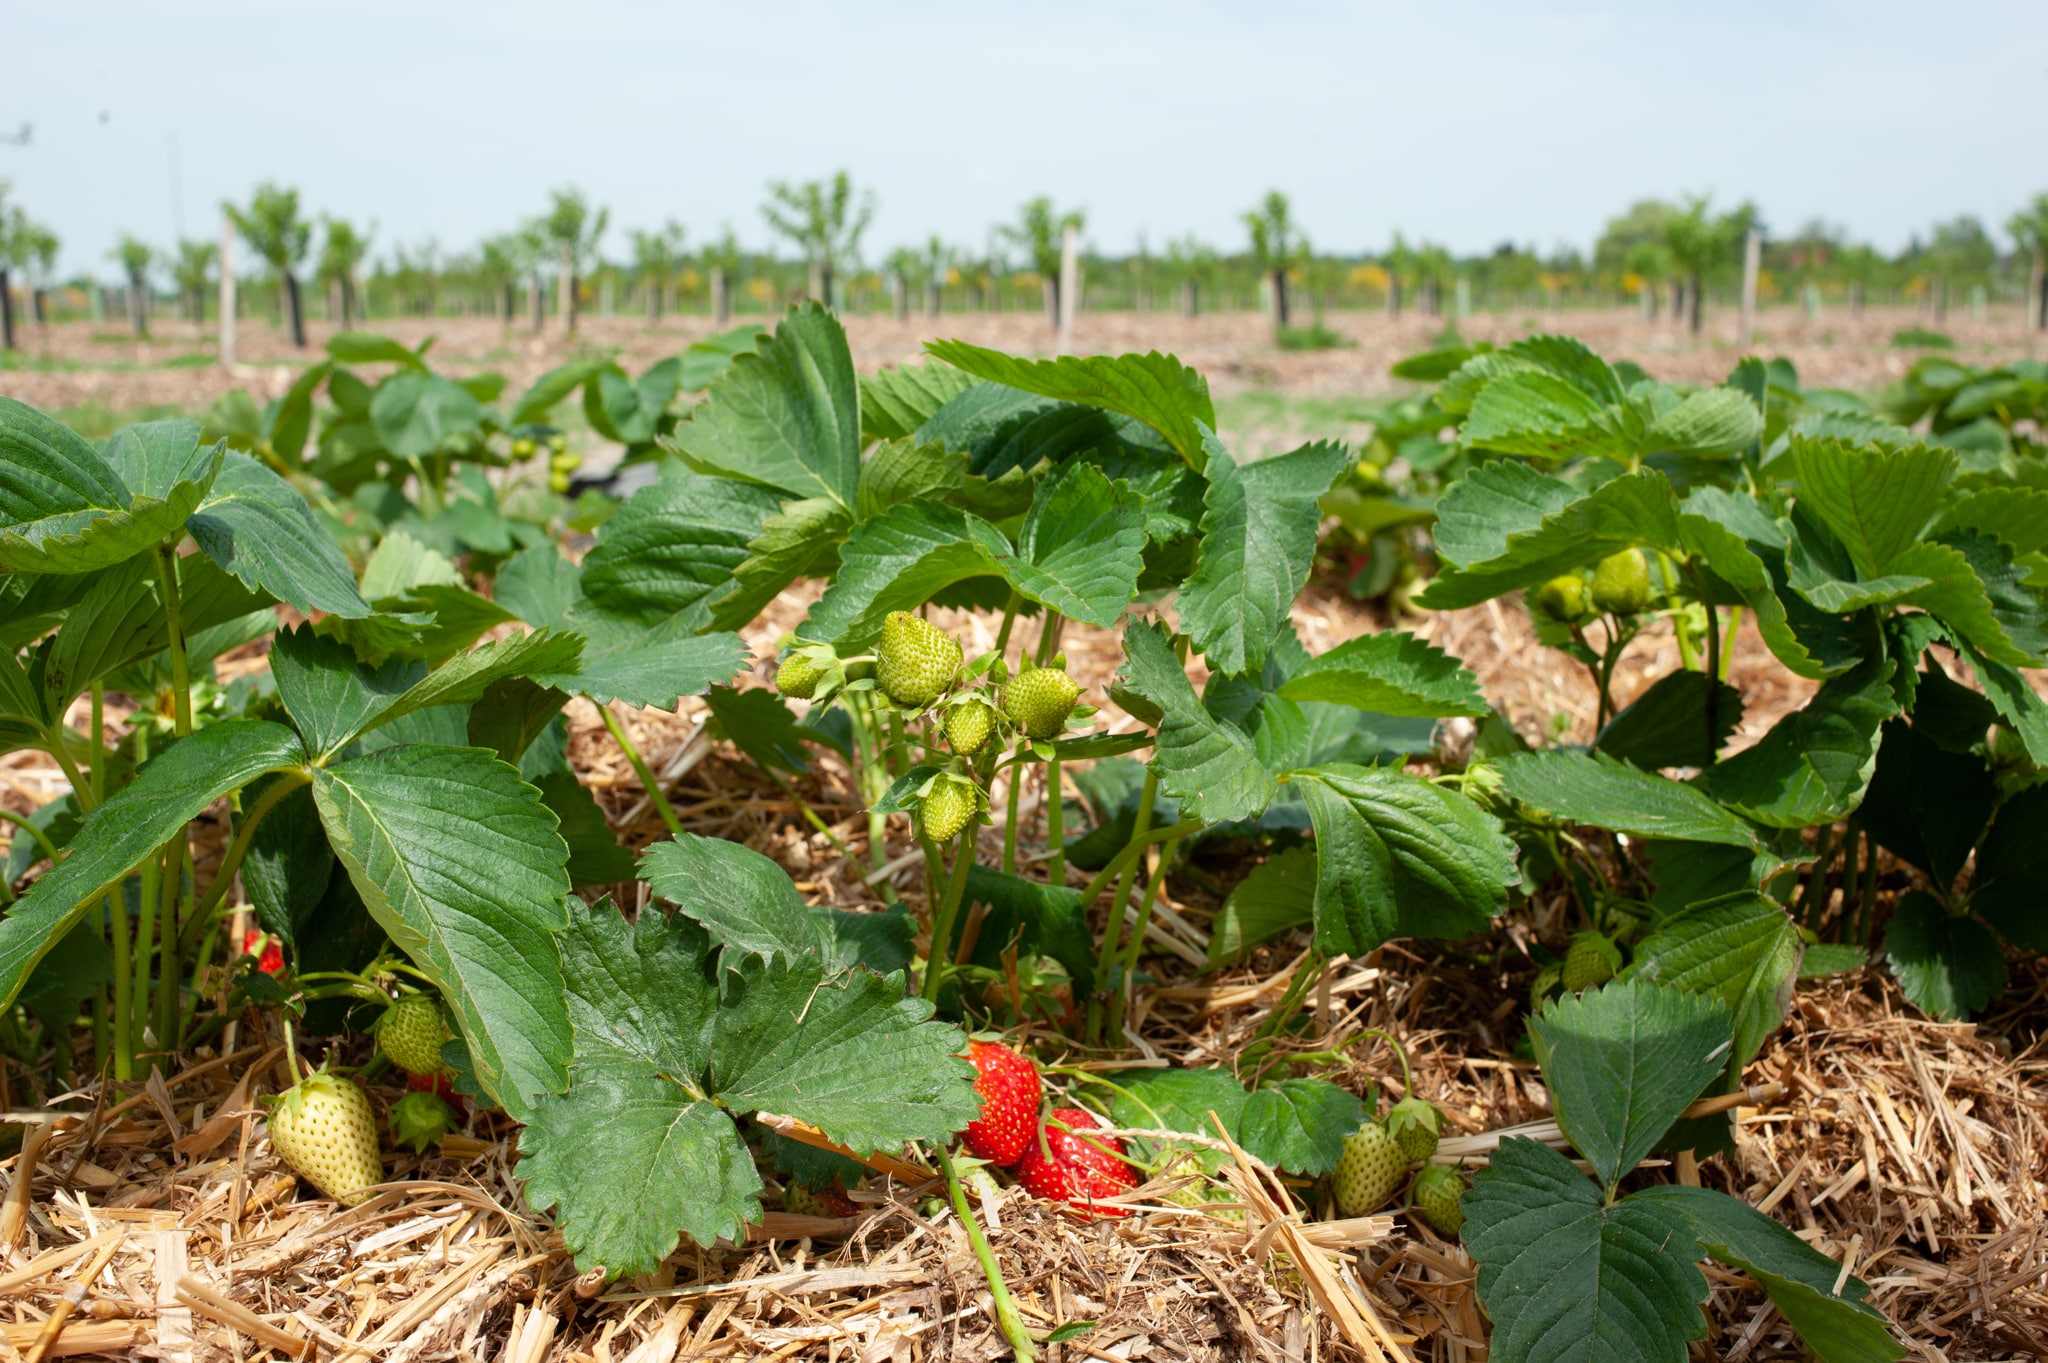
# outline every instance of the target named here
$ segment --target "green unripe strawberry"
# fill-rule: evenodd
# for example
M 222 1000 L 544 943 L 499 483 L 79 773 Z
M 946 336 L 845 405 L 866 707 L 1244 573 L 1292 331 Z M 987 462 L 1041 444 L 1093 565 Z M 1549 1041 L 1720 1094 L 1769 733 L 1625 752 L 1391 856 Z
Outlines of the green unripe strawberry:
M 523 459 L 532 457 L 536 451 L 535 441 L 522 437 L 512 441 L 511 450 L 513 457 Z
M 1466 1187 L 1464 1176 L 1455 1166 L 1431 1163 L 1418 1172 L 1411 1189 L 1411 1207 L 1430 1227 L 1446 1237 L 1455 1238 L 1461 1229 L 1464 1221 L 1460 1200 Z
M 774 677 L 774 686 L 783 695 L 798 699 L 812 699 L 819 683 L 825 671 L 811 658 L 799 653 L 792 653 L 780 663 Z
M 453 1109 L 444 1099 L 430 1091 L 413 1091 L 406 1094 L 390 1107 L 388 1114 L 394 1145 L 410 1146 L 416 1153 L 424 1154 L 428 1147 L 456 1128 L 457 1122 Z
M 1561 624 L 1572 624 L 1588 614 L 1588 594 L 1586 580 L 1574 572 L 1553 578 L 1540 585 L 1535 596 L 1535 604 L 1538 611 L 1547 618 Z
M 896 611 L 885 617 L 876 649 L 876 678 L 882 690 L 901 707 L 916 708 L 929 704 L 947 689 L 964 659 L 961 645 L 925 620 L 908 612 Z
M 1368 1121 L 1355 1133 L 1344 1140 L 1342 1154 L 1333 1175 L 1333 1189 L 1339 1208 L 1346 1217 L 1364 1216 L 1382 1206 L 1394 1193 L 1409 1162 L 1384 1126 L 1375 1121 Z
M 1032 739 L 1050 739 L 1058 736 L 1075 708 L 1081 689 L 1064 671 L 1054 668 L 1036 668 L 1022 673 L 1003 688 L 1002 703 L 1005 714 Z
M 1406 1158 L 1410 1162 L 1429 1159 L 1435 1153 L 1441 1133 L 1442 1113 L 1426 1100 L 1411 1096 L 1394 1104 L 1385 1118 L 1385 1126 Z
M 1647 562 L 1637 550 L 1630 549 L 1605 558 L 1593 570 L 1590 595 L 1593 605 L 1599 610 L 1622 616 L 1635 615 L 1650 603 L 1651 587 Z
M 346 1207 L 363 1201 L 365 1189 L 383 1181 L 383 1169 L 373 1113 L 366 1095 L 356 1084 L 322 1070 L 305 1077 L 277 1099 L 268 1119 L 272 1145 L 287 1165 L 321 1192 Z
M 954 838 L 974 820 L 978 812 L 978 792 L 973 782 L 952 773 L 943 773 L 936 777 L 921 802 L 919 812 L 920 826 L 925 836 L 935 843 L 943 844 Z
M 442 1067 L 440 1051 L 446 1036 L 439 1002 L 433 995 L 424 993 L 402 995 L 385 1012 L 376 1027 L 380 1051 L 395 1065 L 410 1075 L 437 1075 Z
M 1574 935 L 1563 962 L 1561 972 L 1561 982 L 1566 991 L 1575 992 L 1607 983 L 1619 972 L 1622 962 L 1619 950 L 1609 938 L 1598 932 L 1581 932 Z
M 552 451 L 559 454 L 567 450 L 568 443 L 566 435 L 558 433 L 547 437 L 547 444 Z
M 1531 1008 L 1536 1007 L 1560 985 L 1562 977 L 1562 966 L 1556 962 L 1542 967 L 1531 983 L 1530 994 Z
M 952 706 L 945 717 L 944 730 L 946 741 L 955 753 L 965 756 L 978 752 L 988 740 L 993 728 L 994 716 L 990 707 L 978 698 L 970 698 Z

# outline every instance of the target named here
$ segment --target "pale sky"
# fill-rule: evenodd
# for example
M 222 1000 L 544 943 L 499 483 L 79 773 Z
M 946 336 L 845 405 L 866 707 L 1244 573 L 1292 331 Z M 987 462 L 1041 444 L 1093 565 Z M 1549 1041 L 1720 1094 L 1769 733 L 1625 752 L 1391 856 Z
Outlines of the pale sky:
M 1750 196 L 1780 233 L 1819 216 L 1892 251 L 1937 220 L 1974 212 L 1994 228 L 2048 182 L 2048 0 L 1893 0 L 1627 4 L 1542 0 L 1385 4 L 1034 0 L 1030 5 L 794 0 L 744 6 L 618 0 L 293 4 L 244 0 L 0 0 L 0 138 L 33 124 L 29 146 L 0 145 L 0 171 L 20 204 L 64 238 L 62 268 L 114 273 L 107 254 L 124 228 L 156 244 L 219 233 L 219 205 L 269 176 L 299 187 L 308 209 L 376 223 L 376 253 L 433 240 L 449 253 L 540 211 L 550 187 L 574 182 L 614 212 L 606 255 L 625 255 L 625 229 L 679 218 L 693 247 L 729 222 L 749 247 L 769 241 L 759 210 L 765 182 L 849 171 L 879 202 L 865 256 L 930 235 L 977 248 L 1033 194 L 1087 210 L 1089 241 L 1111 253 L 1191 232 L 1223 250 L 1242 249 L 1241 213 L 1269 188 L 1285 189 L 1319 250 L 1382 250 L 1396 229 L 1468 254 L 1501 242 L 1589 247 L 1605 220 L 1639 197 L 1711 192 L 1722 205 Z

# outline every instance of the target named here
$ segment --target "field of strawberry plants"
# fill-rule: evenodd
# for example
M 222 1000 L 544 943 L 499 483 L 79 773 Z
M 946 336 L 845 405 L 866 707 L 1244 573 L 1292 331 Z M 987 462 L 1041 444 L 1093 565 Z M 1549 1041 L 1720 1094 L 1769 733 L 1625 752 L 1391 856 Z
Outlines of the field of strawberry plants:
M 0 1094 L 12 1162 L 0 1226 L 16 1351 L 412 1358 L 1301 1358 L 1565 1360 L 2004 1358 L 2048 1351 L 2048 1104 L 2038 1087 L 2048 903 L 2048 365 L 1924 358 L 1882 395 L 1806 386 L 1787 361 L 1743 358 L 1721 382 L 1672 385 L 1563 336 L 1440 344 L 1395 366 L 1409 394 L 1374 407 L 1363 446 L 1324 438 L 1257 460 L 1232 453 L 1205 376 L 1166 353 L 1027 358 L 957 339 L 864 374 L 833 311 L 807 303 L 636 370 L 588 352 L 516 388 L 380 334 L 343 331 L 283 391 L 92 438 L 0 397 L 0 729 L 10 774 L 46 772 L 48 798 L 0 807 L 10 837 L 0 944 Z M 639 485 L 582 476 L 594 453 Z

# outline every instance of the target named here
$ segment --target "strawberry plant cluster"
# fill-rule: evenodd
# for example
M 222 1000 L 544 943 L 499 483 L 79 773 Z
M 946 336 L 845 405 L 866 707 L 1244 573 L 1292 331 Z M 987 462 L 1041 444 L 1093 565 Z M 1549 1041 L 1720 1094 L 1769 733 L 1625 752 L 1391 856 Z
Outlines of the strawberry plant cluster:
M 1253 462 L 1227 448 L 1203 377 L 1165 354 L 1025 359 L 958 342 L 862 378 L 832 313 L 809 305 L 631 375 L 603 358 L 566 364 L 501 409 L 502 381 L 435 374 L 425 350 L 350 333 L 269 408 L 229 399 L 208 418 L 131 426 L 98 447 L 18 402 L 0 402 L 0 744 L 47 753 L 71 791 L 20 823 L 0 932 L 0 1048 L 42 1080 L 145 1079 L 259 1004 L 334 1053 L 271 1106 L 270 1140 L 320 1193 L 347 1204 L 386 1176 L 375 1113 L 342 1056 L 409 1076 L 387 1117 L 393 1145 L 421 1151 L 466 1121 L 517 1124 L 518 1177 L 584 1269 L 648 1274 L 683 1243 L 739 1242 L 767 1205 L 828 1219 L 856 1216 L 868 1167 L 931 1168 L 982 1260 L 997 1318 L 1020 1357 L 1035 1351 L 962 1185 L 995 1177 L 1096 1221 L 1160 1198 L 1225 1216 L 1220 1136 L 1346 1217 L 1403 1205 L 1415 1232 L 1463 1241 L 1503 1360 L 1684 1355 L 1703 1328 L 1704 1258 L 1747 1273 L 1826 1360 L 1898 1356 L 1864 1284 L 1742 1201 L 1638 1173 L 1653 1151 L 1726 1149 L 1727 1119 L 1685 1115 L 1697 1099 L 1730 1092 L 1783 1020 L 1798 979 L 1882 957 L 1917 1006 L 1960 1017 L 1997 997 L 2007 949 L 2048 945 L 2037 850 L 2048 843 L 2048 707 L 2022 674 L 2048 660 L 2048 485 L 2024 374 L 1958 377 L 1923 365 L 1885 408 L 1802 388 L 1788 365 L 1745 360 L 1723 385 L 1679 390 L 1555 336 L 1416 356 L 1400 372 L 1434 388 L 1399 405 L 1362 455 L 1326 441 Z M 1312 1050 L 1311 992 L 1331 964 L 1403 939 L 1479 938 L 1523 894 L 1558 887 L 1577 915 L 1566 937 L 1537 943 L 1527 1042 L 1580 1169 L 1550 1146 L 1510 1139 L 1470 1179 L 1442 1145 L 1444 1115 L 1409 1084 L 1386 1106 L 1326 1077 L 1358 1035 Z M 1312 654 L 1290 615 L 1331 535 L 1362 557 L 1365 586 L 1434 609 L 1512 599 L 1600 694 L 1592 743 L 1535 745 L 1498 715 L 1459 661 L 1405 630 L 1367 633 Z M 1056 1061 L 1130 1045 L 1167 884 L 1221 849 L 1238 871 L 1208 935 L 1210 969 L 1293 933 L 1305 952 L 1230 1065 L 1104 1070 Z M 810 904 L 775 860 L 687 828 L 612 707 L 670 709 L 699 696 L 715 729 L 878 887 L 863 910 Z M 592 702 L 669 834 L 632 856 L 567 760 L 564 708 Z M 1746 643 L 1816 686 L 1812 699 L 1738 754 L 1730 658 Z M 569 493 L 576 464 L 552 413 L 578 393 L 590 431 L 656 475 L 624 501 Z M 820 820 L 798 784 L 829 752 L 865 806 L 865 842 Z M 1680 667 L 1617 704 L 1617 662 L 1652 625 L 1676 638 Z M 1082 686 L 1062 650 L 1070 624 L 1115 631 L 1122 665 L 1101 695 Z M 770 657 L 750 658 L 739 633 L 799 583 L 809 607 Z M 226 801 L 225 859 L 201 875 L 192 829 Z M 1880 851 L 1922 877 L 1910 895 L 1878 893 Z

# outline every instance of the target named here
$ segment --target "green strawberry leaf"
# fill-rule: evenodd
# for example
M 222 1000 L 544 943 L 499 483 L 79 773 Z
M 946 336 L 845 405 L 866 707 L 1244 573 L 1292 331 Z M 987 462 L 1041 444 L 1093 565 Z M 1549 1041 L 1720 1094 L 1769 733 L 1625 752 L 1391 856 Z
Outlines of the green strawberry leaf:
M 1904 1349 L 1892 1338 L 1882 1314 L 1866 1303 L 1869 1285 L 1851 1275 L 1838 1293 L 1835 1283 L 1842 1278 L 1841 1265 L 1812 1247 L 1777 1222 L 1735 1198 L 1715 1190 L 1679 1185 L 1667 1185 L 1643 1189 L 1627 1198 L 1627 1205 L 1651 1208 L 1683 1220 L 1708 1255 L 1726 1265 L 1750 1273 L 1822 1363 L 1889 1363 L 1903 1356 Z
M 1697 782 L 1698 790 L 1749 820 L 1769 827 L 1800 828 L 1836 821 L 1861 803 L 1877 762 L 1878 728 L 1899 709 L 1890 684 L 1891 664 L 1876 656 L 1851 672 L 1828 680 L 1806 706 L 1779 720 L 1759 743 L 1703 771 Z
M 1307 662 L 1278 688 L 1278 694 L 1292 700 L 1330 702 L 1397 717 L 1481 717 L 1491 712 L 1475 676 L 1454 658 L 1433 645 L 1403 631 L 1358 636 Z
M 1297 847 L 1281 852 L 1258 865 L 1232 889 L 1212 926 L 1208 958 L 1211 968 L 1234 962 L 1255 947 L 1313 921 L 1318 866 L 1317 855 L 1312 849 Z
M 1954 1021 L 1974 1015 L 2003 993 L 2008 971 L 1996 936 L 1975 918 L 1951 913 L 1933 895 L 1918 890 L 1902 895 L 1887 926 L 1883 948 L 1903 993 L 1917 1008 L 1937 1020 Z
M 140 473 L 180 471 L 185 474 L 153 494 L 131 489 L 113 465 L 87 442 L 59 423 L 14 399 L 0 397 L 0 569 L 21 573 L 88 573 L 110 568 L 157 543 L 176 539 L 218 472 L 224 446 L 208 451 L 205 466 L 196 468 L 138 453 L 135 462 Z
M 1056 960 L 1065 968 L 1078 996 L 1093 992 L 1095 979 L 1095 944 L 1080 891 L 1064 885 L 1056 886 L 978 865 L 970 867 L 965 894 L 967 904 L 987 906 L 972 952 L 972 963 L 994 969 L 1001 968 L 1003 953 L 1016 945 L 1024 955 L 1042 955 Z M 959 931 L 964 933 L 966 915 L 962 915 Z
M 802 637 L 844 645 L 841 650 L 866 647 L 878 636 L 883 618 L 892 610 L 916 610 L 946 586 L 977 576 L 1003 576 L 1002 560 L 1013 552 L 1009 541 L 999 530 L 978 518 L 932 500 L 903 503 L 857 526 L 841 547 L 839 576 L 816 603 L 799 633 Z
M 138 555 L 92 577 L 94 585 L 68 613 L 42 657 L 43 718 L 63 716 L 72 701 L 98 681 L 129 678 L 129 669 L 145 670 L 160 657 L 168 680 L 168 625 L 158 594 L 154 563 Z M 195 673 L 215 654 L 208 651 L 223 639 L 229 647 L 270 631 L 276 617 L 266 609 L 271 598 L 250 592 L 203 555 L 185 555 L 176 559 L 188 664 Z M 241 622 L 253 614 L 257 619 L 245 626 Z
M 635 380 L 614 364 L 598 370 L 584 384 L 584 411 L 593 428 L 606 438 L 627 446 L 644 445 L 655 438 L 678 390 L 683 364 L 681 357 L 671 357 L 655 363 Z
M 1619 712 L 1601 730 L 1595 745 L 1600 751 L 1647 770 L 1675 767 L 1708 767 L 1714 763 L 1720 748 L 1737 728 L 1744 709 L 1740 693 L 1723 682 L 1711 681 L 1704 672 L 1682 670 L 1666 674 Z M 1706 710 L 1710 695 L 1716 702 L 1711 735 Z
M 1359 1097 L 1322 1079 L 1289 1079 L 1249 1092 L 1224 1068 L 1132 1070 L 1119 1078 L 1109 1113 L 1117 1126 L 1216 1136 L 1211 1112 L 1248 1153 L 1282 1171 L 1320 1176 L 1335 1168 L 1344 1141 L 1367 1117 Z M 1132 1152 L 1145 1160 L 1155 1159 L 1162 1143 L 1148 1138 L 1132 1138 Z
M 434 454 L 451 442 L 466 439 L 481 433 L 483 409 L 478 399 L 462 385 L 441 375 L 402 369 L 377 384 L 369 413 L 378 438 L 385 448 L 401 459 L 422 459 Z
M 374 918 L 441 990 L 485 1089 L 516 1118 L 526 1119 L 535 1095 L 559 1091 L 566 1083 L 570 1045 L 555 938 L 567 924 L 567 849 L 556 828 L 556 818 L 514 768 L 479 749 L 418 744 L 390 748 L 314 771 L 314 799 L 333 847 Z
M 1350 462 L 1343 446 L 1327 442 L 1306 445 L 1288 454 L 1240 467 L 1210 431 L 1202 432 L 1207 461 L 1208 486 L 1198 568 L 1181 586 L 1176 604 L 1181 626 L 1215 671 L 1231 676 L 1260 668 L 1272 640 L 1287 621 L 1289 608 L 1305 584 L 1313 560 L 1321 517 L 1319 500 Z
M 619 843 L 603 812 L 588 789 L 569 770 L 548 772 L 531 779 L 540 792 L 542 801 L 558 820 L 558 831 L 568 850 L 566 870 L 573 887 L 619 884 L 634 879 L 637 866 L 632 852 Z
M 723 958 L 730 969 L 746 954 L 790 959 L 823 951 L 830 937 L 819 913 L 806 905 L 785 871 L 771 859 L 739 843 L 689 834 L 652 845 L 642 857 L 640 873 L 652 892 L 674 905 L 683 915 L 701 925 L 715 943 L 730 949 Z
M 1515 589 L 1535 586 L 1553 577 L 1639 545 L 1671 550 L 1679 545 L 1678 502 L 1666 477 L 1649 467 L 1615 477 L 1588 493 L 1520 464 L 1495 462 L 1472 472 L 1439 501 L 1435 545 L 1448 565 L 1415 600 L 1433 609 L 1454 609 L 1477 604 Z
M 1898 718 L 1886 723 L 1875 757 L 1875 771 L 1858 817 L 1883 847 L 1926 872 L 1937 888 L 1947 889 L 1962 871 L 1993 813 L 1998 793 L 1995 779 L 1981 757 L 1974 753 L 1946 751 L 1915 725 Z
M 1163 624 L 1128 625 L 1123 641 L 1126 662 L 1122 684 L 1127 692 L 1149 703 L 1159 715 L 1152 767 L 1165 793 L 1180 799 L 1183 814 L 1213 823 L 1258 816 L 1272 799 L 1276 786 L 1249 734 L 1209 713 L 1193 689 Z
M 533 679 L 540 684 L 587 697 L 601 705 L 616 702 L 643 708 L 672 711 L 682 697 L 703 694 L 712 686 L 728 682 L 747 666 L 749 655 L 741 638 L 728 632 L 700 635 L 681 633 L 672 627 L 633 637 L 613 637 L 602 646 L 588 649 L 572 671 L 534 673 Z
M 1660 986 L 1645 980 L 1630 980 L 1550 1001 L 1530 1021 L 1532 1037 L 1560 1127 L 1607 1189 L 1641 1162 L 1683 1112 L 1728 1065 L 1732 1028 L 1727 1005 L 1717 997 Z
M 1602 1194 L 1563 1155 L 1535 1141 L 1515 1136 L 1503 1141 L 1460 1202 L 1465 1218 L 1461 1239 L 1478 1264 L 1478 1294 L 1494 1324 L 1491 1353 L 1503 1363 L 1685 1363 L 1688 1342 L 1705 1336 L 1708 1284 L 1696 1264 L 1704 1254 L 1686 1218 L 1673 1209 L 1631 1198 L 1603 1207 Z
M 1862 648 L 1831 637 L 1816 627 L 1820 613 L 1797 596 L 1781 597 L 1780 588 L 1786 567 L 1783 547 L 1768 549 L 1769 561 L 1751 543 L 1710 516 L 1689 511 L 1677 519 L 1684 550 L 1733 593 L 1733 599 L 1751 609 L 1759 631 L 1773 655 L 1799 676 L 1820 680 L 1848 669 L 1863 656 Z M 1698 489 L 1687 500 L 1688 508 L 1707 505 Z
M 903 997 L 902 978 L 858 970 L 830 974 L 817 957 L 750 959 L 739 972 L 712 972 L 713 943 L 697 924 L 648 911 L 630 926 L 608 902 L 577 916 L 561 945 L 576 1047 L 569 1090 L 543 1098 L 521 1138 L 519 1170 L 532 1205 L 555 1208 L 567 1243 L 584 1270 L 602 1265 L 612 1277 L 651 1271 L 685 1233 L 700 1244 L 743 1237 L 743 1226 L 759 1218 L 761 1183 L 732 1118 L 764 1109 L 808 1121 L 858 1154 L 951 1136 L 979 1112 L 971 1066 L 958 1058 L 966 1041 L 957 1029 L 929 1021 L 930 1005 Z
M 741 690 L 716 685 L 706 692 L 706 701 L 720 733 L 764 769 L 791 772 L 806 772 L 810 765 L 804 744 L 830 742 L 823 732 L 800 723 L 780 695 L 760 687 Z
M 301 494 L 277 474 L 243 453 L 229 452 L 210 490 L 186 523 L 202 552 L 253 590 L 267 593 L 307 614 L 319 612 L 344 618 L 368 616 L 370 608 L 358 591 L 354 573 Z
M 852 521 L 847 509 L 828 497 L 784 502 L 780 510 L 762 523 L 759 534 L 747 543 L 748 556 L 733 574 L 733 590 L 713 599 L 711 627 L 721 630 L 737 630 L 749 624 L 779 593 L 801 577 L 830 577 L 837 562 L 837 550 Z
M 892 365 L 859 380 L 859 391 L 863 438 L 870 441 L 896 441 L 911 436 L 947 402 L 983 382 L 962 370 L 942 363 Z
M 1755 833 L 1743 820 L 1694 787 L 1636 768 L 1606 754 L 1552 750 L 1510 756 L 1496 763 L 1507 794 L 1531 809 L 1576 823 L 1602 827 L 1636 837 L 1715 843 L 1752 849 L 1758 846 Z
M 736 571 L 750 556 L 750 543 L 762 534 L 765 522 L 780 512 L 782 497 L 770 489 L 731 479 L 685 473 L 663 478 L 629 497 L 599 531 L 599 541 L 583 562 L 582 591 L 601 609 L 644 625 L 651 625 L 729 592 Z
M 1717 998 L 1729 1009 L 1733 1046 L 1724 1072 L 1731 1090 L 1739 1083 L 1743 1068 L 1784 1021 L 1805 950 L 1799 931 L 1781 906 L 1767 896 L 1743 894 L 1697 904 L 1661 921 L 1654 932 L 1636 946 L 1628 976 Z
M 285 726 L 264 721 L 231 719 L 212 724 L 172 744 L 138 770 L 135 779 L 85 816 L 64 860 L 46 874 L 0 920 L 0 1008 L 12 1005 L 34 965 L 63 939 L 89 906 L 171 839 L 182 835 L 186 825 L 215 800 L 266 773 L 297 768 L 307 759 L 299 737 Z
M 1918 540 L 1937 512 L 1958 465 L 1954 452 L 1922 445 L 1893 451 L 1874 445 L 1857 448 L 1837 440 L 1813 439 L 1796 435 L 1791 438 L 1789 452 L 1799 507 L 1823 523 L 1848 553 L 1860 578 L 1868 581 L 1883 574 L 1915 571 L 1899 564 L 1900 555 Z
M 2041 886 L 2048 883 L 2048 786 L 2037 785 L 2007 800 L 1998 811 L 1995 822 L 1977 850 L 1970 892 L 1971 907 L 2011 942 L 2027 951 L 2048 951 L 2048 917 L 2040 909 Z
M 1062 466 L 1042 481 L 1019 533 L 1016 552 L 1000 559 L 1014 587 L 1027 598 L 1088 624 L 1110 627 L 1136 594 L 1147 536 L 1143 501 L 1123 483 L 1113 483 L 1093 466 L 1077 462 Z
M 1318 865 L 1314 907 L 1316 946 L 1323 953 L 1360 955 L 1396 937 L 1444 938 L 1470 935 L 1506 908 L 1507 888 L 1518 882 L 1513 844 L 1502 832 L 1500 822 L 1463 795 L 1392 769 L 1333 765 L 1297 771 L 1292 778 L 1307 803 L 1315 834 Z
M 1117 356 L 1067 357 L 1038 361 L 1025 360 L 956 340 L 927 342 L 928 353 L 968 374 L 1026 392 L 1132 417 L 1162 434 L 1187 463 L 1200 472 L 1209 456 L 1204 444 L 1217 422 L 1206 379 L 1173 357 L 1156 352 Z
M 693 468 L 777 489 L 794 498 L 825 497 L 849 509 L 855 504 L 860 468 L 860 410 L 856 376 L 843 329 L 830 310 L 815 302 L 792 309 L 754 350 L 737 353 L 701 403 L 675 429 L 673 445 Z

